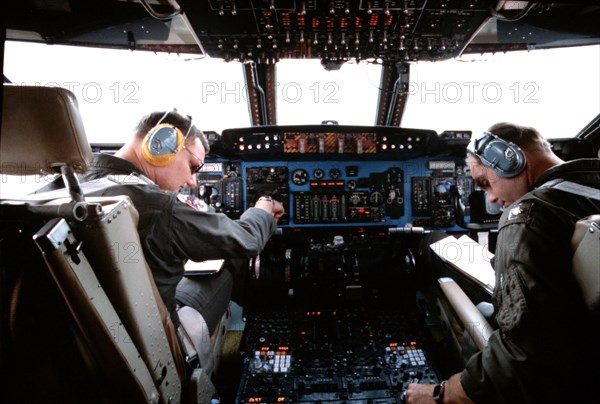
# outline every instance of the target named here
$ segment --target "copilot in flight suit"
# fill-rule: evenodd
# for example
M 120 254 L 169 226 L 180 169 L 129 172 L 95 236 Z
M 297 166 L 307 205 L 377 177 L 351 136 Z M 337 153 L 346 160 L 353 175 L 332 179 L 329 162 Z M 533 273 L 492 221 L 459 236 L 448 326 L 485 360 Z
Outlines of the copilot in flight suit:
M 589 186 L 600 190 L 600 159 L 582 159 L 565 163 L 547 170 L 536 182 L 535 189 L 516 201 L 505 211 L 500 219 L 496 252 L 492 264 L 496 272 L 496 285 L 494 293 L 494 305 L 498 329 L 491 334 L 487 347 L 470 358 L 461 376 L 461 382 L 467 395 L 478 403 L 544 403 L 589 402 L 590 397 L 598 397 L 599 368 L 600 364 L 598 327 L 584 303 L 582 295 L 571 273 L 572 254 L 570 243 L 576 221 L 589 215 L 600 213 L 600 201 L 551 188 L 540 186 L 548 181 L 559 178 Z
M 199 199 L 169 191 L 164 191 L 145 177 L 135 165 L 121 158 L 104 154 L 97 154 L 90 170 L 82 180 L 89 181 L 100 178 L 121 178 L 114 185 L 93 196 L 107 196 L 128 195 L 139 213 L 138 232 L 145 258 L 152 271 L 156 285 L 176 328 L 179 324 L 176 304 L 191 306 L 200 312 L 207 323 L 211 334 L 230 302 L 234 274 L 227 270 L 221 270 L 218 275 L 197 281 L 193 281 L 183 278 L 186 260 L 199 261 L 217 259 L 254 257 L 258 255 L 276 229 L 276 221 L 272 215 L 258 208 L 248 208 L 238 220 L 233 220 L 220 213 L 216 213 Z

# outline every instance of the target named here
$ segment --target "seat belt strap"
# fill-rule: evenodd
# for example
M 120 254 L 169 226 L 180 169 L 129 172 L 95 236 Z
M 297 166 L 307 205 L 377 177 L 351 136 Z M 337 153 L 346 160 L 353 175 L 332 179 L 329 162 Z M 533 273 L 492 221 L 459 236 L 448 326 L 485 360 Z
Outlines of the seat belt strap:
M 540 188 L 544 188 L 548 187 L 556 189 L 578 195 L 586 197 L 592 199 L 600 201 L 600 190 L 595 188 L 573 182 L 560 179 L 545 182 Z

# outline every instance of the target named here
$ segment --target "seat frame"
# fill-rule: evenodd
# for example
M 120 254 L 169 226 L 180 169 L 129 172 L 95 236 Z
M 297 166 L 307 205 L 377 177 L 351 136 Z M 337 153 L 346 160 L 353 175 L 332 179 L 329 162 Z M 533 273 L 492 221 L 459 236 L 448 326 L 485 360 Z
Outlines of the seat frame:
M 67 89 L 52 87 L 5 85 L 0 154 L 0 173 L 10 175 L 61 174 L 66 188 L 17 198 L 0 200 L 3 222 L 9 221 L 20 229 L 28 228 L 28 234 L 35 233 L 33 237 L 45 264 L 40 270 L 49 272 L 69 313 L 65 325 L 78 341 L 72 349 L 77 352 L 97 388 L 91 394 L 100 393 L 101 397 L 83 396 L 78 399 L 102 402 L 125 399 L 129 402 L 164 403 L 191 402 L 208 403 L 217 391 L 211 380 L 223 342 L 222 338 L 191 334 L 197 351 L 202 350 L 203 360 L 209 367 L 189 368 L 174 326 L 159 294 L 143 254 L 137 230 L 137 211 L 128 197 L 85 197 L 93 190 L 110 185 L 102 181 L 80 184 L 76 174 L 87 172 L 93 156 L 85 135 L 75 96 Z M 17 272 L 16 282 L 3 284 L 2 307 L 12 313 L 19 310 L 22 285 L 18 282 L 19 274 L 30 269 L 2 266 L 2 270 Z M 2 316 L 3 328 L 0 355 L 10 351 L 16 337 L 13 317 Z M 17 397 L 20 393 L 7 386 L 5 397 Z M 35 313 L 26 313 L 29 323 L 37 321 Z M 2 364 L 2 372 L 10 373 L 9 361 Z M 228 312 L 217 328 L 227 327 Z M 38 380 L 29 379 L 30 386 L 35 390 Z M 31 232 L 36 223 L 46 223 Z M 12 360 L 19 361 L 14 355 L 5 355 Z M 31 151 L 31 143 L 41 146 Z

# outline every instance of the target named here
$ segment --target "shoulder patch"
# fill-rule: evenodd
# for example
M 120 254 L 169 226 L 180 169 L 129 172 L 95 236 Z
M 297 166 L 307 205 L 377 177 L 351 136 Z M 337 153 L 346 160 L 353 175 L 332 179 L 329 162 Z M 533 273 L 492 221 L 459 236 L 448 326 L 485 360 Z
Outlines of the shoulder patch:
M 506 271 L 506 276 L 501 276 L 501 284 L 496 297 L 498 304 L 498 311 L 496 316 L 496 320 L 499 326 L 507 333 L 512 333 L 517 332 L 523 322 L 527 320 L 529 309 L 527 299 L 527 291 L 524 286 L 525 282 L 521 277 L 516 269 L 511 268 Z
M 192 195 L 181 194 L 177 194 L 177 198 L 180 202 L 184 203 L 193 208 L 197 210 L 204 211 L 206 211 L 205 212 L 209 210 L 208 206 L 203 200 Z
M 518 204 L 518 205 L 512 208 L 509 212 L 507 220 L 514 220 L 524 213 L 525 210 L 521 204 Z
M 521 221 L 527 218 L 532 205 L 532 201 L 527 201 L 525 202 L 518 202 L 515 206 L 511 207 L 508 213 L 507 217 L 507 221 Z
M 505 211 L 499 225 L 499 229 L 504 226 L 514 224 L 527 223 L 530 218 L 530 213 L 533 203 L 532 201 L 521 201 L 512 206 L 508 211 Z

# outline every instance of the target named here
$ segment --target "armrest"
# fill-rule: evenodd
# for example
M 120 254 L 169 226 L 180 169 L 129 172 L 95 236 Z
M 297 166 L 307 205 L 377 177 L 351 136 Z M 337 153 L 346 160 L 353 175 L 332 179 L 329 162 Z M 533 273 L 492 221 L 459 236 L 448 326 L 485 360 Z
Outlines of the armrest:
M 452 278 L 441 278 L 437 280 L 446 298 L 457 315 L 479 350 L 486 346 L 493 329 L 481 313 L 460 287 Z

